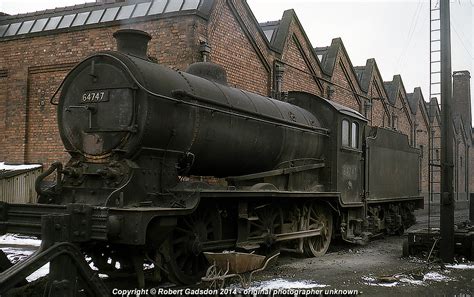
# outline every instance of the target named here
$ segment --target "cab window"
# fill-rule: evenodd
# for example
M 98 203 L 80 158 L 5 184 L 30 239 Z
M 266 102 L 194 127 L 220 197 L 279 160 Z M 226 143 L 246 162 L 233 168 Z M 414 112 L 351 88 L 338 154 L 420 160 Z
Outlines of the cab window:
M 353 122 L 343 118 L 342 123 L 342 131 L 341 135 L 342 141 L 342 146 L 345 147 L 356 149 L 360 149 L 359 138 L 359 125 L 357 122 Z
M 354 148 L 359 148 L 358 142 L 359 136 L 359 128 L 357 123 L 353 122 L 352 124 L 351 137 L 351 147 Z
M 349 139 L 350 141 L 349 134 L 349 122 L 350 121 L 344 120 L 342 122 L 342 146 L 349 146 Z

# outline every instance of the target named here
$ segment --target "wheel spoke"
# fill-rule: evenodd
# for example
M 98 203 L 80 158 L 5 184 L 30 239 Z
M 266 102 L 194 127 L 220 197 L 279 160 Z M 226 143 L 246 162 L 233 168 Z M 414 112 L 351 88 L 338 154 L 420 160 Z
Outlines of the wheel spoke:
M 170 280 L 184 284 L 193 284 L 197 282 L 205 272 L 207 263 L 203 255 L 199 254 L 199 248 L 204 242 L 212 240 L 220 240 L 222 235 L 221 232 L 221 225 L 220 214 L 217 208 L 203 208 L 197 210 L 191 215 L 185 218 L 179 219 L 177 226 L 172 233 L 168 241 L 170 245 L 168 258 L 166 264 L 170 273 Z
M 304 245 L 303 245 L 305 254 L 312 257 L 321 255 L 325 253 L 329 245 L 331 239 L 332 229 L 332 219 L 331 212 L 325 205 L 314 204 L 302 208 L 302 213 L 305 214 L 302 219 L 307 221 L 306 230 L 320 230 L 320 235 L 314 236 L 313 237 L 304 239 Z

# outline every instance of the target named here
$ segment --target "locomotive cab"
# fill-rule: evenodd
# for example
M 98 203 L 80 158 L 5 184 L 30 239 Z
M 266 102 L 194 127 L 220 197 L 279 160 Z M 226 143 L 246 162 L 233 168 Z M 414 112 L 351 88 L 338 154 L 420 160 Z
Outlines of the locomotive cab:
M 323 153 L 326 163 L 324 183 L 328 191 L 339 192 L 341 201 L 343 205 L 361 205 L 360 198 L 363 193 L 364 184 L 363 175 L 363 132 L 366 126 L 367 120 L 359 113 L 342 105 L 308 93 L 302 92 L 289 92 L 290 103 L 297 105 L 310 111 L 320 120 L 323 126 L 327 127 L 331 127 L 328 142 Z

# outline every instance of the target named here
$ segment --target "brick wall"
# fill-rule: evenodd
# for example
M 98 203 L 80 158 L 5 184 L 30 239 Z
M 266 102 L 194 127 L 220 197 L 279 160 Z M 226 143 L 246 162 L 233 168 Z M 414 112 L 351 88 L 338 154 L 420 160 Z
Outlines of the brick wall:
M 457 200 L 467 200 L 466 178 L 467 174 L 466 159 L 466 145 L 463 140 L 461 135 L 458 135 L 457 140 L 455 144 L 455 155 L 454 153 L 455 161 L 455 181 L 454 179 L 455 185 L 455 190 L 456 194 L 455 196 Z
M 0 147 L 0 160 L 5 160 L 7 153 L 5 146 L 6 142 L 6 116 L 7 94 L 7 90 L 8 86 L 7 84 L 8 78 L 8 74 L 5 70 L 0 77 Z
M 264 66 L 265 62 L 260 59 L 255 49 L 246 35 L 238 21 L 228 1 L 217 2 L 209 24 L 209 34 L 208 41 L 212 47 L 211 58 L 212 62 L 222 65 L 226 70 L 229 84 L 235 87 L 240 88 L 266 96 L 269 95 L 270 90 L 271 74 Z M 264 58 L 267 59 L 267 51 Z
M 413 131 L 411 118 L 409 110 L 406 99 L 406 93 L 399 90 L 397 98 L 393 107 L 392 108 L 392 113 L 396 116 L 395 127 L 396 129 L 404 134 L 408 135 L 409 140 L 411 145 L 413 142 Z
M 369 124 L 373 126 L 382 127 L 390 127 L 390 116 L 387 105 L 388 100 L 384 91 L 383 90 L 383 83 L 380 76 L 376 75 L 376 73 L 374 70 L 372 79 L 370 81 L 368 89 L 368 97 L 372 98 L 372 104 L 371 113 L 369 118 L 370 120 Z
M 421 174 L 420 187 L 421 192 L 423 195 L 427 195 L 429 191 L 428 177 L 429 171 L 429 133 L 430 129 L 429 124 L 429 120 L 428 116 L 425 112 L 423 99 L 421 97 L 418 103 L 418 108 L 417 112 L 415 116 L 416 130 L 416 147 L 420 149 L 421 158 L 420 163 Z
M 433 162 L 434 163 L 439 165 L 441 162 L 441 133 L 440 126 L 441 128 L 440 122 L 437 116 L 434 116 L 433 121 L 431 124 L 432 129 L 431 136 L 431 142 L 432 147 L 431 151 Z M 434 194 L 434 198 L 439 200 L 440 186 L 441 176 L 439 170 L 441 169 L 437 166 L 433 171 L 432 175 L 432 179 L 434 182 L 432 186 L 432 191 L 435 195 Z
M 362 99 L 359 98 L 353 93 L 362 94 L 362 91 L 358 88 L 357 79 L 353 74 L 349 64 L 348 59 L 343 52 L 341 47 L 339 49 L 331 78 L 331 81 L 342 87 L 334 86 L 334 93 L 331 95 L 330 99 L 336 102 L 349 107 L 359 112 L 363 113 L 363 104 Z
M 32 67 L 29 73 L 28 80 L 28 100 L 27 104 L 28 114 L 26 126 L 25 151 L 25 161 L 37 162 L 41 159 L 41 163 L 50 164 L 56 160 L 66 161 L 69 157 L 62 146 L 57 123 L 57 117 L 56 106 L 50 104 L 49 101 L 51 96 L 59 85 L 69 69 L 66 63 L 66 67 L 59 65 L 55 67 Z
M 312 45 L 306 40 L 305 36 L 293 11 L 286 11 L 283 17 L 291 17 L 291 21 L 286 39 L 284 48 L 280 58 L 287 66 L 285 69 L 283 80 L 283 91 L 295 90 L 308 92 L 317 95 L 323 95 L 324 89 L 324 83 L 316 78 L 318 77 L 322 77 L 322 71 L 312 49 Z
M 112 36 L 113 32 L 122 28 L 133 28 L 143 30 L 153 36 L 149 46 L 149 55 L 155 57 L 161 63 L 177 69 L 184 69 L 191 63 L 200 59 L 198 38 L 206 29 L 204 21 L 196 16 L 180 16 L 176 17 L 119 26 L 106 27 L 12 40 L 2 42 L 0 48 L 0 65 L 9 72 L 7 77 L 0 77 L 0 125 L 1 129 L 0 160 L 10 162 L 43 163 L 47 167 L 52 161 L 59 160 L 65 162 L 67 158 L 60 140 L 57 128 L 55 107 L 49 104 L 49 100 L 62 80 L 73 65 L 88 55 L 97 51 L 115 49 L 115 41 Z
M 469 71 L 455 71 L 453 74 L 453 99 L 454 105 L 453 107 L 454 115 L 458 117 L 462 120 L 462 127 L 457 127 L 460 132 L 459 134 L 466 134 L 467 139 L 463 139 L 463 137 L 459 137 L 458 141 L 462 141 L 462 145 L 465 159 L 467 158 L 466 166 L 463 172 L 464 174 L 469 173 L 468 180 L 464 180 L 465 186 L 467 186 L 465 191 L 468 193 L 474 191 L 474 181 L 473 168 L 470 164 L 474 162 L 474 158 L 471 139 L 469 139 L 472 122 L 471 107 L 471 92 L 470 88 L 471 78 Z
M 283 80 L 282 91 L 304 91 L 321 96 L 321 92 L 312 74 L 311 69 L 303 58 L 304 53 L 302 54 L 299 49 L 298 43 L 300 42 L 296 36 L 291 34 L 287 41 L 282 57 L 282 61 L 286 64 Z

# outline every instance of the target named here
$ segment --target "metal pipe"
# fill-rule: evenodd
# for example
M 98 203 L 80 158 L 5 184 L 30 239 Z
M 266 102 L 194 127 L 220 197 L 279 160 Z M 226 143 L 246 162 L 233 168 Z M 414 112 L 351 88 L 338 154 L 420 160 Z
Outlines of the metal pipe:
M 470 205 L 469 218 L 472 224 L 474 221 L 474 193 L 470 193 Z
M 452 104 L 451 57 L 450 22 L 450 0 L 440 0 L 441 36 L 441 97 L 442 103 L 441 148 L 442 152 L 441 161 L 441 185 L 440 222 L 440 233 L 441 237 L 440 244 L 440 256 L 443 262 L 451 264 L 454 260 L 454 205 L 453 198 L 454 194 L 453 185 L 453 126 L 451 104 Z

